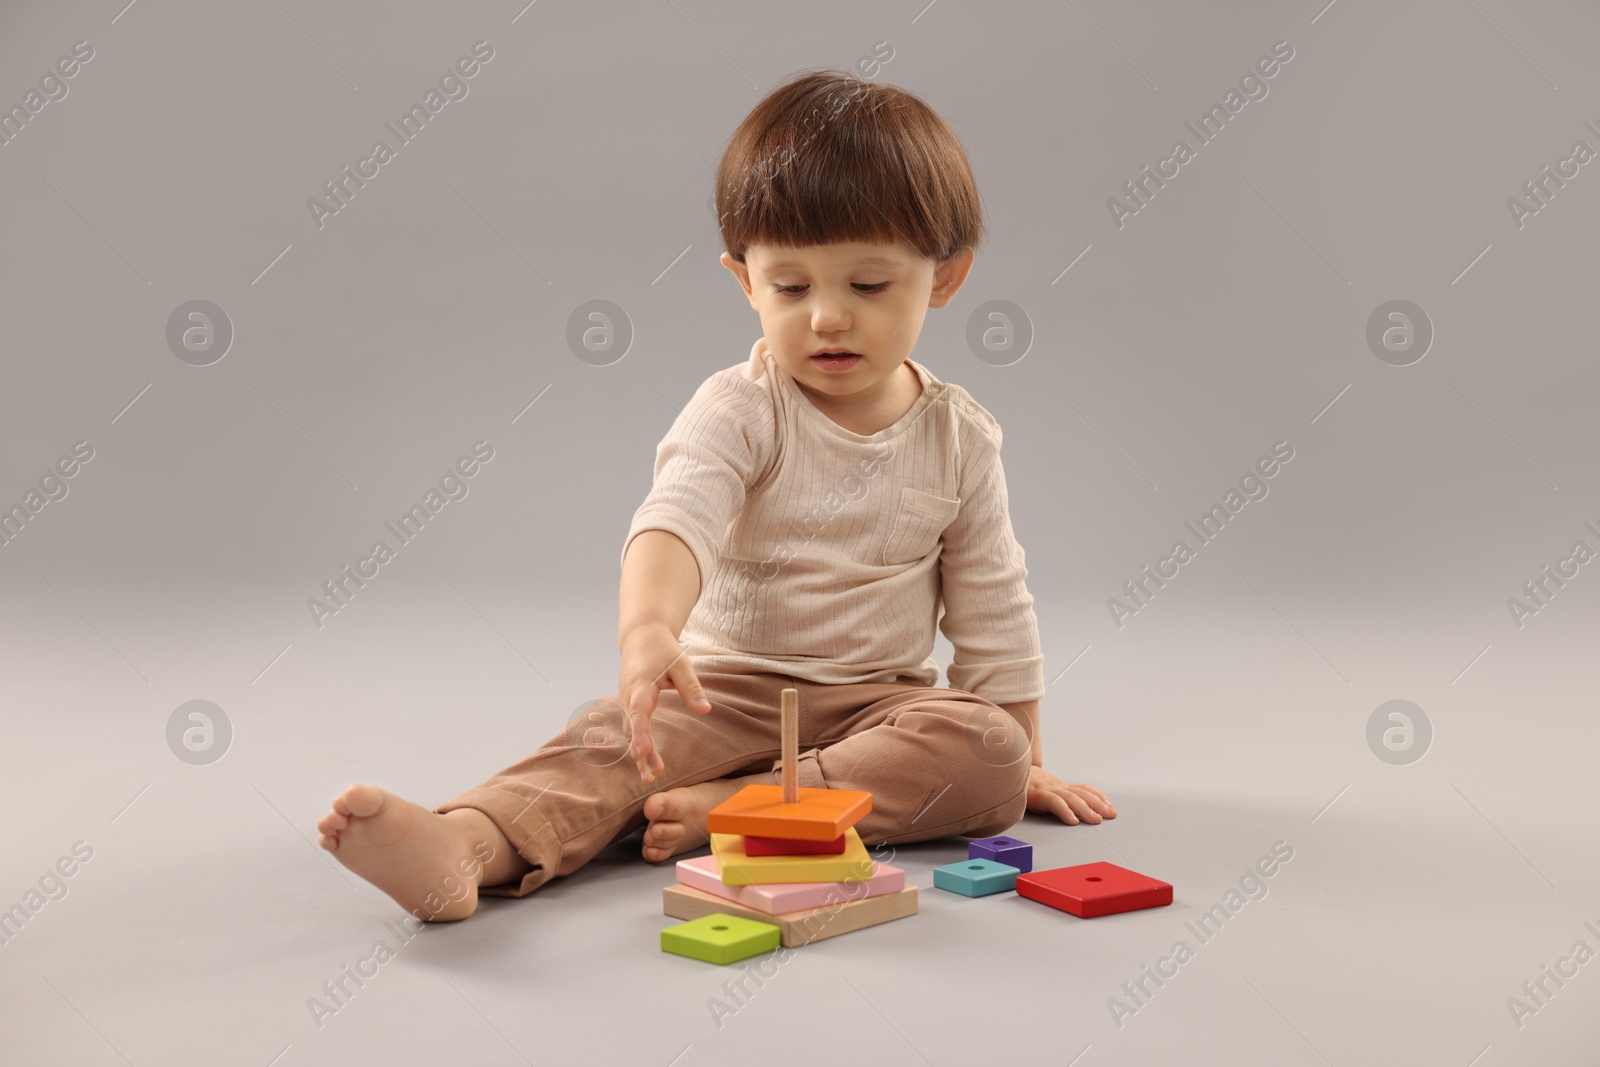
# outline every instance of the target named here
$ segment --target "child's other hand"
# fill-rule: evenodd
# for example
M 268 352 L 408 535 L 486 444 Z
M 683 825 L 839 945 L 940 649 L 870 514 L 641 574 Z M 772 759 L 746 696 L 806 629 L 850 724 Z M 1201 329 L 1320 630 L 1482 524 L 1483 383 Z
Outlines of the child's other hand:
M 1067 784 L 1040 767 L 1032 766 L 1029 773 L 1027 810 L 1035 813 L 1056 815 L 1069 825 L 1075 825 L 1083 820 L 1096 825 L 1104 818 L 1116 818 L 1115 809 L 1100 790 L 1087 784 Z
M 639 769 L 642 782 L 648 783 L 664 771 L 664 762 L 652 742 L 650 719 L 662 689 L 676 689 L 688 707 L 702 715 L 712 709 L 690 662 L 668 626 L 660 623 L 647 623 L 632 629 L 623 642 L 618 695 L 630 723 L 632 738 L 630 750 Z

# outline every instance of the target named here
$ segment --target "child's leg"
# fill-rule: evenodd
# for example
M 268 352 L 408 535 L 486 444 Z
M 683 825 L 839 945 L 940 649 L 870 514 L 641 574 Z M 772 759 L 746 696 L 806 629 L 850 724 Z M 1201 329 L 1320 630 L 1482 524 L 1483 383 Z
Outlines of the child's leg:
M 486 877 L 512 878 L 519 858 L 501 833 L 482 813 L 467 808 L 442 816 L 376 786 L 355 783 L 334 798 L 330 810 L 318 821 L 319 843 L 345 865 L 385 892 L 420 920 L 451 921 L 468 917 L 476 908 L 479 882 Z
M 478 831 L 491 824 L 509 846 L 512 860 L 486 867 L 481 885 L 483 895 L 521 897 L 550 879 L 575 872 L 606 846 L 654 819 L 697 813 L 703 826 L 703 811 L 681 798 L 661 795 L 704 782 L 722 798 L 743 782 L 721 781 L 725 775 L 762 770 L 779 752 L 777 675 L 700 673 L 699 677 L 713 708 L 706 716 L 688 710 L 676 690 L 661 691 L 650 731 L 666 767 L 661 777 L 645 785 L 629 752 L 630 739 L 626 717 L 615 695 L 592 701 L 564 732 L 522 760 L 432 810 L 438 815 L 471 819 Z M 646 846 L 645 857 L 655 860 L 708 843 L 702 832 L 700 839 L 666 851 Z
M 615 695 L 592 701 L 567 729 L 527 757 L 431 811 L 372 785 L 353 785 L 338 797 L 319 824 L 320 843 L 346 866 L 383 890 L 415 916 L 427 920 L 456 920 L 473 914 L 479 894 L 520 897 L 553 877 L 574 872 L 607 845 L 653 818 L 700 818 L 701 837 L 671 849 L 644 849 L 652 861 L 706 843 L 700 799 L 668 801 L 666 791 L 711 780 L 719 799 L 739 787 L 735 781 L 718 781 L 724 774 L 758 769 L 778 755 L 778 688 L 763 680 L 778 676 L 702 673 L 698 674 L 713 710 L 705 716 L 688 710 L 675 690 L 661 691 L 652 720 L 652 736 L 666 766 L 663 775 L 646 786 L 628 752 L 631 740 L 626 719 Z

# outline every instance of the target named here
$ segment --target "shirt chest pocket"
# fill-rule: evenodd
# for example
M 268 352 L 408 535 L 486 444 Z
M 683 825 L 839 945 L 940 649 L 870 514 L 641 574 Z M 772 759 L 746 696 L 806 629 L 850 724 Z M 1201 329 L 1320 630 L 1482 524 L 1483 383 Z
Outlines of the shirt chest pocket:
M 924 558 L 936 547 L 943 532 L 958 515 L 961 500 L 941 497 L 909 487 L 904 486 L 894 522 L 883 544 L 879 560 L 885 564 L 905 564 Z

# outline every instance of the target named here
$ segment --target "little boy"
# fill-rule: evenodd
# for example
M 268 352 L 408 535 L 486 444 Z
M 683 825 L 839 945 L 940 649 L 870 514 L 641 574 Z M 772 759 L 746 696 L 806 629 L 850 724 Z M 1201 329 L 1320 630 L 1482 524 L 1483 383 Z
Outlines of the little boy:
M 717 173 L 723 264 L 736 278 L 764 328 L 747 361 L 715 373 L 699 387 L 657 448 L 653 488 L 635 514 L 623 546 L 618 635 L 621 665 L 617 694 L 592 701 L 569 729 L 522 760 L 432 811 L 373 786 L 351 785 L 318 824 L 321 845 L 422 920 L 455 920 L 471 915 L 481 894 L 516 897 L 577 869 L 610 843 L 644 825 L 643 856 L 654 863 L 707 844 L 706 812 L 749 782 L 778 782 L 780 691 L 799 690 L 801 786 L 870 791 L 873 808 L 855 827 L 866 845 L 1005 833 L 1027 810 L 1096 824 L 1116 811 L 1096 787 L 1068 784 L 1043 771 L 1038 709 L 1044 662 L 1023 557 L 1009 519 L 997 421 L 966 392 L 909 358 L 928 308 L 946 307 L 968 275 L 983 229 L 976 186 L 956 136 L 918 97 L 832 70 L 798 76 L 761 101 L 733 135 Z M 934 688 L 940 666 L 930 657 L 936 622 L 955 650 L 946 688 Z

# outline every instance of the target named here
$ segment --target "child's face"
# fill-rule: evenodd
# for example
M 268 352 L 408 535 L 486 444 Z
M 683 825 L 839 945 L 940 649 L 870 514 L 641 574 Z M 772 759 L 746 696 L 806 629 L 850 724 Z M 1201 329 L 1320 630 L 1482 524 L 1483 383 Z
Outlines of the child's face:
M 792 248 L 750 245 L 743 265 L 724 252 L 720 260 L 737 278 L 761 320 L 768 346 L 780 365 L 813 399 L 847 408 L 884 402 L 895 389 L 896 375 L 918 339 L 927 308 L 944 307 L 965 280 L 974 259 L 969 248 L 938 264 L 901 240 L 889 244 L 843 243 Z M 843 348 L 862 357 L 843 371 L 825 370 L 813 357 L 826 348 Z

